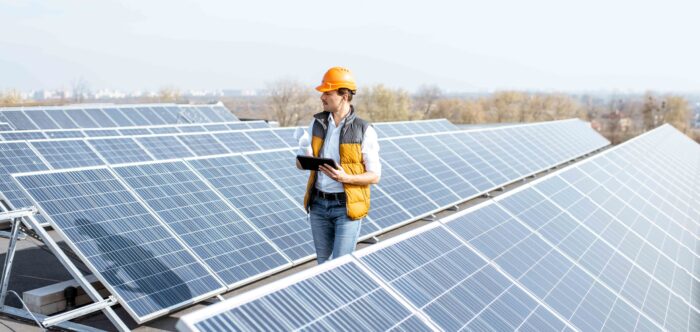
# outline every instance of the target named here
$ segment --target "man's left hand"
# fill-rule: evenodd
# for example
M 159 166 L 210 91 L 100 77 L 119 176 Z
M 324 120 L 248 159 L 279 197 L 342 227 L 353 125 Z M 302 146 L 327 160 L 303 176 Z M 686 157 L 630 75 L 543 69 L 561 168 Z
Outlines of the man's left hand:
M 338 182 L 343 183 L 347 181 L 349 176 L 344 170 L 342 166 L 338 166 L 338 169 L 334 169 L 334 168 L 328 165 L 324 164 L 319 167 L 319 170 L 324 174 L 330 178 Z

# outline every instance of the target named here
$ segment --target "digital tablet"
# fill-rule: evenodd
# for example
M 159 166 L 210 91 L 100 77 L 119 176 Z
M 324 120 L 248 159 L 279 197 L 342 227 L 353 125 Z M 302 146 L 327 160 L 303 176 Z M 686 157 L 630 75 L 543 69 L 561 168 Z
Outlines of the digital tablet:
M 326 158 L 322 158 L 306 156 L 297 156 L 297 159 L 301 165 L 303 169 L 307 170 L 311 170 L 318 171 L 321 165 L 326 164 L 336 169 L 338 169 L 333 159 Z

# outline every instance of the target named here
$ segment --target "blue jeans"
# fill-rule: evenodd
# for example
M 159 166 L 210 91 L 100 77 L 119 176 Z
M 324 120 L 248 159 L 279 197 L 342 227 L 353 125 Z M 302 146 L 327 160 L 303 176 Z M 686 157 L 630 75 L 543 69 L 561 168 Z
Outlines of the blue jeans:
M 311 205 L 310 214 L 310 223 L 316 251 L 318 264 L 322 264 L 331 257 L 336 258 L 353 252 L 355 248 L 360 232 L 361 226 L 361 220 L 352 220 L 348 218 L 346 210 L 346 202 L 343 200 L 329 200 L 319 197 L 315 197 Z

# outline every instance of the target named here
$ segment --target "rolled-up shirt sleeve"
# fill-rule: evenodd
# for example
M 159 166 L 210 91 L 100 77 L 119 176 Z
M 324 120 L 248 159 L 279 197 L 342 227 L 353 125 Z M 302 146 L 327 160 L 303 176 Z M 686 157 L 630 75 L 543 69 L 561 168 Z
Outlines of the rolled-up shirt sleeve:
M 313 156 L 313 152 L 311 144 L 312 139 L 311 138 L 312 127 L 315 120 L 312 120 L 308 128 L 302 133 L 301 137 L 298 138 L 299 146 L 297 151 L 297 155 L 306 156 Z
M 363 160 L 365 167 L 366 171 L 370 171 L 374 173 L 378 176 L 381 176 L 381 163 L 379 157 L 379 148 L 378 136 L 373 126 L 369 126 L 365 132 L 365 135 L 363 139 L 361 149 L 363 156 Z

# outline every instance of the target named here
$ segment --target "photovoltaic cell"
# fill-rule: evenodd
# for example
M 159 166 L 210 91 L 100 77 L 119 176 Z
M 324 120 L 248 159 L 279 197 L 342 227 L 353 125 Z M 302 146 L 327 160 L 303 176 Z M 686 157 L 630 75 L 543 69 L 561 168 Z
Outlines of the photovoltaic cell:
M 60 129 L 60 126 L 53 121 L 47 114 L 44 110 L 33 110 L 31 111 L 25 111 L 24 114 L 32 120 L 36 124 L 39 129 Z
M 246 122 L 248 125 L 250 129 L 255 129 L 268 128 L 270 127 L 268 123 L 264 121 L 254 121 L 252 122 Z
M 203 128 L 210 132 L 217 131 L 229 131 L 229 128 L 224 124 L 210 124 L 206 125 L 202 125 Z
M 119 167 L 114 170 L 160 217 L 187 246 L 191 248 L 227 285 L 232 286 L 259 275 L 266 274 L 290 263 L 269 243 L 202 180 L 183 162 L 174 162 L 147 164 Z
M 315 253 L 311 233 L 306 214 L 300 206 L 282 192 L 269 180 L 246 160 L 240 156 L 227 156 L 223 157 L 189 160 L 188 163 L 209 182 L 226 198 L 268 238 L 289 257 L 294 261 L 307 258 Z
M 275 151 L 273 152 L 265 152 L 246 155 L 246 158 L 258 167 L 273 180 L 276 184 L 282 188 L 292 197 L 298 202 L 299 206 L 303 206 L 303 199 L 305 195 L 309 172 L 296 169 L 296 155 L 290 151 Z
M 179 135 L 178 138 L 191 150 L 198 156 L 206 156 L 210 155 L 225 154 L 230 152 L 210 134 L 197 134 L 195 135 Z
M 301 136 L 303 128 L 281 128 L 279 129 L 275 129 L 273 132 L 277 134 L 280 138 L 286 142 L 289 147 L 298 148 L 299 146 L 299 142 L 297 138 L 296 139 L 297 135 Z
M 105 128 L 118 127 L 119 125 L 114 122 L 102 109 L 85 109 L 85 113 L 89 115 L 100 127 Z
M 170 126 L 172 127 L 156 127 L 150 128 L 151 132 L 154 134 L 162 134 L 177 133 L 181 133 L 181 131 L 177 128 L 179 127 L 174 127 Z
M 167 124 L 167 122 L 158 116 L 158 114 L 150 107 L 136 107 L 136 112 L 140 115 L 147 120 L 150 125 L 162 125 Z
M 83 130 L 84 134 L 88 137 L 111 137 L 120 136 L 120 134 L 117 130 L 111 129 L 92 129 L 90 130 Z
M 11 208 L 15 209 L 19 208 L 32 206 L 32 203 L 26 195 L 21 189 L 12 179 L 10 174 L 17 173 L 47 170 L 48 168 L 40 158 L 28 144 L 24 142 L 0 142 L 0 194 L 4 196 L 9 203 Z M 45 219 L 40 215 L 36 216 L 40 223 L 44 223 Z
M 420 216 L 438 209 L 438 206 L 433 202 L 423 193 L 415 187 L 405 178 L 388 165 L 385 165 L 382 169 L 382 173 L 380 183 L 376 186 L 386 193 L 390 193 L 390 196 L 394 199 L 406 210 L 414 217 Z
M 46 110 L 47 116 L 51 118 L 61 129 L 69 129 L 80 128 L 65 112 L 65 110 L 57 109 Z
M 83 167 L 104 165 L 104 163 L 96 153 L 92 151 L 88 145 L 83 140 L 51 140 L 47 141 L 34 141 L 31 144 L 54 169 L 59 169 Z
M 374 223 L 381 229 L 386 229 L 392 226 L 394 226 L 411 219 L 411 215 L 406 211 L 397 203 L 390 198 L 389 196 L 376 186 L 370 186 L 371 194 L 370 193 L 371 200 L 371 207 L 369 211 L 369 216 Z M 363 233 L 365 229 L 363 224 Z
M 147 149 L 149 153 L 159 160 L 185 158 L 194 156 L 192 152 L 179 140 L 174 136 L 145 136 L 143 137 L 138 137 L 137 141 Z
M 70 109 L 65 111 L 68 116 L 70 117 L 73 122 L 77 124 L 79 128 L 100 128 L 101 126 L 92 119 L 84 110 L 80 109 Z
M 109 164 L 114 164 L 149 161 L 154 160 L 148 153 L 131 138 L 126 137 L 122 138 L 89 139 L 88 142 Z
M 59 131 L 50 131 L 44 132 L 48 139 L 49 138 L 53 139 L 62 138 L 81 138 L 85 137 L 85 136 L 81 130 L 61 130 Z
M 205 132 L 208 130 L 207 129 L 200 125 L 187 125 L 183 126 L 180 126 L 179 128 L 181 132 L 186 133 L 200 133 Z
M 430 173 L 422 168 L 418 163 L 409 157 L 409 155 L 391 141 L 380 141 L 380 158 L 386 163 L 399 173 L 405 177 L 423 193 L 440 206 L 446 206 L 458 203 L 460 198 Z
M 147 128 L 130 128 L 128 129 L 118 129 L 119 134 L 123 136 L 130 136 L 145 135 L 149 135 L 154 134 Z
M 117 109 L 127 118 L 128 118 L 131 123 L 136 126 L 143 126 L 154 125 L 150 121 L 141 114 L 137 109 L 124 107 Z
M 378 250 L 360 255 L 361 261 L 365 263 L 386 282 L 445 331 L 472 330 L 496 330 L 500 331 L 524 329 L 529 325 L 536 325 L 538 331 L 561 331 L 567 324 L 547 310 L 523 290 L 514 284 L 442 227 L 432 227 L 414 236 Z M 537 310 L 537 315 L 531 315 Z
M 207 313 L 187 316 L 178 324 L 179 331 L 273 331 L 296 330 L 325 331 L 346 331 L 350 330 L 365 331 L 431 331 L 430 327 L 368 275 L 360 269 L 356 263 L 344 259 L 342 264 L 331 270 L 316 269 L 313 275 L 300 281 L 290 280 L 290 286 L 271 292 L 261 293 L 248 301 L 235 303 L 230 300 L 208 308 Z M 346 291 L 339 292 L 338 288 Z
M 273 132 L 268 130 L 263 131 L 248 131 L 244 133 L 248 136 L 265 150 L 271 149 L 288 148 L 288 145 Z
M 166 229 L 117 179 L 107 168 L 94 169 L 25 175 L 16 178 L 47 216 L 55 230 L 59 232 L 69 245 L 88 265 L 91 270 L 116 297 L 138 323 L 157 317 L 177 308 L 193 303 L 223 290 L 222 284 L 179 242 Z
M 237 122 L 235 123 L 228 123 L 224 124 L 228 129 L 235 130 L 236 130 L 250 129 L 254 127 L 249 126 L 255 123 L 265 123 L 263 122 Z
M 1 134 L 2 138 L 7 141 L 28 140 L 32 140 L 43 139 L 47 138 L 42 132 L 38 131 L 13 131 L 11 132 L 5 132 Z
M 138 124 L 133 122 L 124 114 L 122 109 L 118 108 L 107 108 L 102 111 L 119 127 L 128 127 L 138 125 Z
M 12 123 L 13 127 L 17 130 L 34 130 L 39 129 L 25 114 L 23 111 L 3 111 L 2 113 L 8 123 Z
M 244 134 L 240 132 L 225 132 L 221 133 L 216 133 L 212 135 L 223 144 L 229 151 L 234 152 L 242 152 L 257 151 L 261 148 L 253 142 L 249 137 Z

